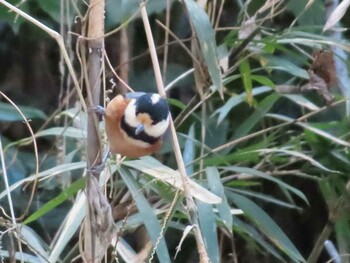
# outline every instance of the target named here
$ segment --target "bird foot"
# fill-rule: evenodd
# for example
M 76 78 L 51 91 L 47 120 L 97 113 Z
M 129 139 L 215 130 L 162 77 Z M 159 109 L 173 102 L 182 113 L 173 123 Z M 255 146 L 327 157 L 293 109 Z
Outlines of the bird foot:
M 100 106 L 101 105 L 98 105 L 91 107 L 92 112 L 93 111 L 101 116 L 105 116 L 105 111 L 104 107 Z
M 105 166 L 105 162 L 100 163 L 102 164 L 96 165 L 87 170 L 89 171 L 89 172 L 95 176 L 99 175 L 104 170 Z

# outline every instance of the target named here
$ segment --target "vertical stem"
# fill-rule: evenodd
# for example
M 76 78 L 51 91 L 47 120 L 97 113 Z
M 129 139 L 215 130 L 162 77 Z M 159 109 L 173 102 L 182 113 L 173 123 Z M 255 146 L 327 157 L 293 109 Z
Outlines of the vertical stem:
M 194 227 L 194 233 L 196 241 L 198 252 L 200 256 L 200 263 L 210 262 L 205 248 L 202 234 L 199 228 L 199 224 L 196 212 L 196 206 L 190 191 L 187 174 L 180 147 L 175 128 L 172 118 L 170 118 L 170 129 L 172 137 L 172 143 L 176 160 L 181 177 L 184 189 L 184 194 L 186 198 L 186 204 L 189 215 L 189 219 L 191 223 Z M 141 2 L 141 13 L 151 56 L 154 71 L 158 90 L 159 94 L 163 97 L 166 97 L 166 95 L 160 69 L 155 46 L 151 29 L 149 22 L 145 5 L 145 2 Z
M 90 6 L 88 20 L 88 29 L 87 36 L 89 40 L 88 43 L 88 74 L 87 91 L 88 97 L 87 102 L 88 108 L 100 104 L 100 94 L 103 51 L 104 47 L 104 0 L 90 0 Z M 95 226 L 92 225 L 90 206 L 93 197 L 91 195 L 92 178 L 93 174 L 89 171 L 86 192 L 87 192 L 86 217 L 84 228 L 84 257 L 87 262 L 91 263 L 96 262 L 96 255 L 99 249 L 97 245 Z M 93 111 L 88 111 L 87 138 L 87 168 L 90 169 L 101 162 L 101 146 L 98 125 L 98 119 L 96 115 Z

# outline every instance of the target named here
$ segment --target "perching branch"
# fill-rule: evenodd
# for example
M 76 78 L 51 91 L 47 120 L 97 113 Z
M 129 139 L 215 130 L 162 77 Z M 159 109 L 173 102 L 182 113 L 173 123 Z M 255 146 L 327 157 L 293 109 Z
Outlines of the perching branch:
M 170 129 L 172 137 L 172 143 L 178 167 L 181 177 L 184 189 L 184 194 L 186 198 L 186 206 L 189 214 L 189 218 L 191 223 L 194 227 L 194 233 L 197 244 L 198 251 L 200 256 L 200 262 L 209 262 L 209 260 L 206 249 L 205 249 L 203 237 L 199 227 L 198 219 L 196 213 L 196 207 L 192 196 L 189 187 L 188 179 L 182 155 L 174 124 L 172 118 L 170 118 Z M 147 14 L 147 13 L 144 1 L 141 4 L 141 13 L 148 43 L 154 71 L 156 80 L 157 88 L 159 93 L 162 97 L 166 97 L 166 94 L 164 86 L 161 72 L 156 52 L 156 50 Z

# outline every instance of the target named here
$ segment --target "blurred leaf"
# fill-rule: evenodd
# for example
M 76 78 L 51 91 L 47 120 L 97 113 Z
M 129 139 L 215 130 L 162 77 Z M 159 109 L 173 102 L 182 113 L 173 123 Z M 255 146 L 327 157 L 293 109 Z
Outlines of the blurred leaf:
M 36 137 L 56 136 L 60 136 L 73 138 L 78 139 L 86 139 L 86 131 L 78 128 L 70 127 L 52 127 L 54 128 L 49 128 L 45 130 L 36 133 Z
M 250 75 L 251 79 L 261 84 L 261 85 L 273 88 L 275 87 L 275 85 L 271 79 L 265 76 L 259 75 Z
M 39 263 L 48 262 L 43 259 L 39 257 L 26 253 L 22 252 L 15 252 L 14 257 L 17 263 L 18 262 L 22 262 L 20 261 L 27 263 Z M 4 257 L 5 258 L 10 258 L 9 251 L 7 250 L 0 250 L 0 255 Z M 6 262 L 11 262 L 9 261 L 3 261 Z M 11 258 L 12 260 L 12 257 Z
M 335 9 L 328 18 L 323 29 L 323 31 L 325 31 L 336 25 L 345 14 L 348 9 L 350 5 L 350 0 L 343 0 Z
M 108 28 L 116 27 L 116 25 L 124 22 L 134 14 L 138 12 L 140 5 L 140 0 L 107 0 L 105 9 L 106 11 L 106 24 Z M 160 13 L 165 9 L 166 5 L 166 1 L 150 0 L 146 4 L 147 12 L 149 16 L 155 13 Z M 175 0 L 170 0 L 171 3 Z
M 318 110 L 320 108 L 302 95 L 292 94 L 284 94 L 283 96 L 296 103 L 301 106 L 306 108 L 312 111 Z
M 280 228 L 262 209 L 253 202 L 247 198 L 241 195 L 237 194 L 231 193 L 233 196 L 232 200 L 237 206 L 239 208 L 243 210 L 245 215 L 253 221 L 266 236 L 268 238 L 279 248 L 283 251 L 295 262 L 306 262 L 305 260 L 297 249 L 282 230 Z
M 23 121 L 23 117 L 20 114 L 12 105 L 8 103 L 0 102 L 0 121 Z M 30 107 L 24 106 L 18 106 L 27 119 L 39 119 L 46 120 L 47 116 L 41 110 Z
M 129 170 L 124 168 L 119 169 L 120 174 L 132 195 L 134 200 L 143 219 L 143 222 L 152 241 L 154 246 L 157 244 L 156 252 L 160 262 L 171 262 L 166 243 L 163 237 L 160 237 L 161 233 L 162 233 L 161 226 L 152 208 L 142 193 L 140 187 Z
M 186 167 L 186 172 L 188 176 L 192 175 L 194 170 L 193 164 L 192 163 L 195 157 L 195 152 L 194 133 L 194 125 L 191 125 L 188 135 L 187 139 L 186 139 L 184 148 L 183 153 L 183 157 L 184 163 Z
M 303 210 L 301 208 L 293 204 L 288 203 L 280 200 L 272 196 L 256 192 L 246 190 L 242 190 L 235 188 L 233 188 L 228 190 L 227 192 L 227 196 L 230 196 L 230 192 L 233 191 L 233 192 L 247 196 L 253 197 L 257 199 L 261 200 L 265 202 L 277 205 L 283 207 L 293 209 Z
M 306 196 L 298 189 L 291 186 L 285 183 L 279 179 L 272 176 L 266 173 L 264 173 L 255 169 L 246 167 L 230 166 L 228 167 L 223 167 L 223 169 L 236 172 L 236 173 L 247 174 L 259 177 L 270 181 L 275 183 L 281 187 L 293 193 L 307 203 L 308 203 Z
M 242 63 L 239 64 L 239 68 L 243 83 L 244 89 L 246 93 L 248 105 L 249 104 L 251 105 L 253 102 L 253 98 L 252 89 L 253 87 L 251 75 L 251 71 L 249 61 L 250 60 L 246 59 L 240 62 Z
M 6 22 L 11 26 L 13 31 L 16 33 L 18 33 L 20 27 L 26 20 L 20 16 L 17 16 L 17 14 L 11 11 L 6 7 L 2 4 L 0 4 L 0 16 L 1 20 Z M 6 0 L 6 2 L 18 7 L 18 8 L 27 13 L 28 12 L 29 4 L 28 2 L 19 0 Z M 21 3 L 20 5 L 18 4 Z
M 183 191 L 183 184 L 179 172 L 172 169 L 164 165 L 155 159 L 149 156 L 139 158 L 141 160 L 125 161 L 121 164 L 128 166 L 145 173 L 162 181 L 167 183 L 172 186 Z M 216 204 L 221 202 L 221 198 L 213 194 L 209 191 L 194 181 L 188 178 L 189 187 L 191 191 L 191 195 L 196 198 L 203 202 L 212 204 Z
M 282 257 L 276 249 L 271 245 L 267 242 L 265 237 L 262 237 L 262 235 L 250 225 L 240 220 L 237 216 L 233 216 L 233 226 L 236 228 L 236 232 L 243 232 L 245 233 L 254 240 L 258 243 L 269 253 L 282 261 L 283 259 Z
M 222 198 L 222 202 L 219 204 L 215 204 L 218 209 L 220 218 L 226 226 L 227 230 L 232 231 L 232 217 L 230 205 L 228 204 L 224 189 L 224 187 L 220 179 L 220 175 L 216 167 L 207 167 L 206 170 L 206 175 L 210 189 L 213 193 Z
M 59 195 L 47 203 L 38 210 L 28 217 L 23 223 L 23 224 L 27 224 L 36 220 L 40 217 L 47 213 L 74 195 L 80 190 L 84 188 L 85 184 L 85 178 L 80 178 L 73 183 Z
M 268 114 L 269 117 L 271 117 L 288 122 L 294 123 L 312 132 L 330 140 L 331 141 L 337 144 L 339 144 L 343 146 L 350 147 L 350 143 L 349 143 L 330 134 L 315 127 L 311 126 L 312 125 L 307 123 L 301 122 L 297 122 L 293 119 L 289 117 L 283 115 L 275 114 Z
M 288 1 L 286 4 L 287 10 L 293 14 L 296 18 L 298 24 L 304 26 L 310 26 L 321 25 L 324 23 L 325 15 L 325 10 L 324 6 L 325 6 L 324 2 L 320 1 L 310 0 L 301 0 L 297 1 Z
M 212 205 L 208 204 L 202 202 L 197 200 L 196 202 L 198 214 L 200 231 L 202 233 L 206 249 L 210 262 L 216 263 L 220 263 L 220 257 L 218 240 L 217 233 L 217 229 L 215 217 Z
M 85 205 L 87 201 L 85 195 L 82 191 L 77 197 L 70 211 L 63 222 L 62 229 L 59 233 L 57 240 L 54 244 L 51 251 L 48 262 L 59 262 L 59 258 L 62 252 L 66 247 L 69 242 L 70 242 L 72 237 L 76 232 L 80 226 L 85 216 Z
M 253 143 L 243 148 L 237 149 L 232 153 L 221 154 L 217 154 L 216 153 L 214 157 L 209 157 L 205 158 L 204 162 L 206 166 L 210 166 L 221 165 L 225 164 L 229 165 L 233 163 L 242 162 L 246 163 L 253 162 L 257 162 L 260 158 L 258 153 L 254 150 L 262 149 L 260 148 L 266 148 L 274 141 L 275 137 L 272 135 L 266 137 L 262 140 L 256 143 Z
M 281 70 L 294 76 L 304 79 L 309 79 L 309 76 L 306 70 L 305 70 L 286 59 L 274 56 L 269 56 L 265 55 L 261 62 L 263 66 L 268 68 L 269 69 Z
M 307 161 L 309 162 L 316 167 L 321 169 L 327 172 L 338 173 L 338 171 L 331 170 L 327 168 L 309 156 L 305 154 L 300 152 L 282 149 L 261 149 L 256 151 L 266 154 L 269 153 L 283 153 L 287 155 L 293 156 Z
M 191 22 L 197 34 L 201 49 L 202 54 L 207 65 L 213 83 L 216 87 L 221 97 L 223 97 L 223 87 L 221 78 L 221 74 L 218 59 L 218 54 L 215 36 L 211 23 L 208 16 L 198 3 L 193 0 L 184 0 Z
M 235 132 L 234 137 L 235 138 L 240 138 L 248 134 L 258 122 L 262 121 L 262 120 L 267 112 L 272 108 L 274 104 L 280 97 L 280 95 L 276 93 L 273 93 L 262 100 L 259 104 L 254 113 L 241 124 Z
M 37 252 L 40 262 L 47 262 L 48 256 L 49 247 L 37 233 L 31 228 L 23 224 L 21 224 L 20 229 L 19 227 L 21 237 L 23 241 L 30 245 L 31 249 Z
M 50 17 L 54 19 L 57 22 L 66 22 L 64 19 L 62 20 L 60 12 L 61 11 L 61 7 L 60 7 L 63 2 L 62 1 L 52 0 L 36 0 L 43 11 L 44 11 L 51 16 Z M 68 18 L 69 20 L 70 22 L 74 16 L 74 14 L 72 14 L 72 16 Z M 74 8 L 69 9 L 72 10 L 74 10 Z M 70 2 L 65 2 L 68 3 Z
M 220 124 L 226 117 L 229 112 L 235 107 L 246 100 L 247 94 L 248 93 L 244 92 L 239 95 L 232 96 L 225 104 L 225 105 L 217 109 L 212 115 L 218 114 L 219 115 L 218 119 L 217 124 Z M 252 95 L 254 96 L 271 91 L 272 89 L 268 87 L 263 86 L 263 87 L 254 88 L 252 91 Z
M 37 179 L 39 179 L 45 177 L 49 178 L 71 170 L 82 169 L 86 167 L 86 162 L 82 161 L 82 162 L 71 163 L 67 164 L 58 165 L 54 167 L 47 170 L 41 172 L 37 175 L 32 175 L 19 181 L 12 185 L 11 185 L 9 190 L 12 191 L 22 185 L 28 182 L 31 182 Z M 7 191 L 4 191 L 0 193 L 0 199 L 4 198 L 7 194 Z

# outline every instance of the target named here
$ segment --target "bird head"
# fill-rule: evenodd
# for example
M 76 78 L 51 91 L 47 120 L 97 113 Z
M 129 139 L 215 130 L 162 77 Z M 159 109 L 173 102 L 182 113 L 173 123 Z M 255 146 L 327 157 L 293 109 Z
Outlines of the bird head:
M 138 97 L 131 99 L 125 111 L 124 115 L 126 123 L 135 129 L 135 134 L 136 136 L 144 132 L 148 135 L 156 138 L 162 136 L 165 132 L 168 127 L 169 123 L 169 107 L 167 101 L 158 94 L 152 93 L 144 93 Z

